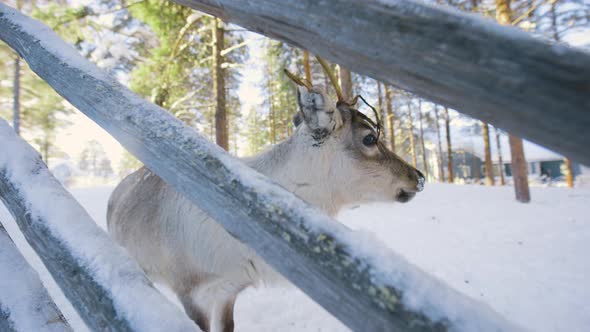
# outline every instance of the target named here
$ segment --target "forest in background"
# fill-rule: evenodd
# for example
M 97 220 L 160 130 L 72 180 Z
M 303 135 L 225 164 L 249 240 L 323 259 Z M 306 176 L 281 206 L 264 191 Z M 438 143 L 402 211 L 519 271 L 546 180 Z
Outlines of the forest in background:
M 292 84 L 283 73 L 283 67 L 308 78 L 314 83 L 331 89 L 328 78 L 313 56 L 287 44 L 249 33 L 239 27 L 168 1 L 160 0 L 98 0 L 24 1 L 14 0 L 4 2 L 45 23 L 71 44 L 82 54 L 145 98 L 168 110 L 181 120 L 235 155 L 251 155 L 283 140 L 293 132 L 292 116 L 296 113 L 295 92 Z M 407 92 L 331 64 L 348 96 L 361 94 L 375 106 L 383 123 L 386 141 L 391 149 L 424 172 L 431 181 L 483 182 L 489 185 L 505 183 L 506 170 L 500 154 L 492 155 L 492 144 L 496 151 L 505 150 L 522 154 L 522 141 L 511 136 L 508 144 L 501 146 L 500 135 L 507 135 L 499 129 L 425 100 Z M 127 152 L 117 166 L 112 164 L 98 141 L 79 142 L 87 146 L 79 156 L 67 156 L 55 143 L 57 132 L 71 125 L 69 118 L 75 110 L 44 82 L 31 72 L 9 47 L 0 42 L 0 116 L 14 121 L 16 130 L 37 148 L 47 163 L 53 159 L 70 158 L 83 173 L 106 178 L 126 174 L 140 164 Z M 459 1 L 437 1 L 437 3 L 496 19 L 503 24 L 509 24 L 556 43 L 569 43 L 571 36 L 589 30 L 590 7 L 584 0 L 546 1 L 525 0 Z M 238 94 L 243 72 L 254 47 L 262 49 L 262 62 L 257 64 L 263 72 L 258 85 L 262 98 L 262 103 L 245 108 Z M 466 135 L 476 136 L 483 142 L 481 151 L 453 150 L 452 130 L 461 130 Z M 511 166 L 513 180 L 522 192 L 527 181 L 527 163 Z M 573 186 L 573 164 L 565 157 L 563 165 L 566 184 Z M 518 183 L 518 176 L 524 177 L 524 183 Z M 528 188 L 521 198 L 526 201 Z

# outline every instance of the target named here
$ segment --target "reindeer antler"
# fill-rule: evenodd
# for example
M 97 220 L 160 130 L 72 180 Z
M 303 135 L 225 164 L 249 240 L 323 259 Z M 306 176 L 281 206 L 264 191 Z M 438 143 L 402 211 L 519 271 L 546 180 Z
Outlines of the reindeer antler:
M 379 139 L 383 126 L 377 110 L 364 99 L 361 95 L 357 95 L 349 101 L 345 100 L 340 86 L 333 72 L 327 62 L 321 57 L 316 55 L 316 59 L 320 64 L 329 78 L 334 88 L 338 98 L 338 103 L 344 103 L 350 106 L 356 105 L 359 98 L 373 111 L 376 121 L 373 121 L 363 113 L 357 111 L 360 116 L 371 125 L 375 128 L 378 140 Z M 287 76 L 297 84 L 301 86 L 305 86 L 309 92 L 312 88 L 312 85 L 310 81 L 299 77 L 289 71 L 285 67 L 284 71 Z
M 338 100 L 338 102 L 346 102 L 344 99 L 341 88 L 333 72 L 328 64 L 324 59 L 319 56 L 316 55 L 316 58 L 321 65 L 325 72 L 328 76 L 336 92 Z
M 285 68 L 284 69 L 284 73 L 293 81 L 298 85 L 306 87 L 309 92 L 312 88 L 312 86 L 311 82 L 305 79 L 305 80 L 295 75 Z
M 360 94 L 354 97 L 352 105 L 356 104 L 359 98 L 370 108 L 371 108 L 375 116 L 376 122 L 375 124 L 371 119 L 367 117 L 367 116 L 363 114 L 363 115 L 367 120 L 376 127 L 377 137 L 378 139 L 380 135 L 383 127 L 383 124 L 378 112 L 372 105 L 370 105 Z M 359 114 L 362 114 L 362 113 L 359 112 Z

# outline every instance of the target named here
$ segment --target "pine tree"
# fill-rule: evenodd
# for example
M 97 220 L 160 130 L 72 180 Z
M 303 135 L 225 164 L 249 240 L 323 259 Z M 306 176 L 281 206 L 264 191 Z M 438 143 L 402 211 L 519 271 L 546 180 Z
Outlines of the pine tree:
M 444 183 L 445 179 L 445 175 L 443 162 L 442 141 L 441 139 L 440 124 L 439 112 L 438 105 L 434 105 L 435 118 L 435 122 L 437 134 L 437 145 L 438 147 L 437 160 L 439 171 L 439 181 Z
M 165 108 L 189 125 L 196 127 L 212 138 L 219 134 L 218 142 L 225 148 L 237 151 L 237 140 L 240 103 L 236 93 L 239 82 L 239 74 L 235 68 L 246 60 L 247 48 L 242 36 L 231 29 L 231 25 L 221 25 L 220 21 L 208 16 L 200 14 L 188 8 L 168 1 L 158 0 L 147 0 L 128 9 L 134 18 L 144 23 L 154 33 L 158 46 L 151 49 L 139 49 L 138 51 L 145 60 L 137 64 L 131 75 L 131 88 L 138 93 L 150 98 L 155 103 Z
M 551 21 L 550 28 L 551 33 L 553 38 L 555 42 L 561 42 L 561 36 L 560 29 L 558 25 L 558 14 L 556 9 L 557 1 L 551 1 L 549 12 Z M 574 179 L 572 163 L 570 159 L 566 157 L 564 159 L 565 173 L 567 186 L 572 189 L 574 185 Z
M 227 112 L 226 107 L 225 74 L 223 63 L 224 58 L 222 52 L 225 47 L 224 35 L 225 35 L 223 22 L 220 19 L 216 18 L 212 20 L 213 55 L 213 90 L 215 97 L 215 105 L 216 109 L 215 114 L 216 143 L 227 151 L 229 149 L 228 134 Z
M 491 149 L 490 145 L 489 128 L 488 124 L 482 121 L 482 127 L 484 144 L 485 166 L 486 185 L 490 186 L 494 186 L 494 179 L 492 166 Z
M 511 151 L 512 161 L 511 160 L 513 178 L 515 190 L 516 199 L 521 202 L 526 203 L 530 201 L 530 194 L 528 182 L 527 169 L 522 139 L 511 134 L 509 134 L 509 143 Z M 510 0 L 496 0 L 496 18 L 500 24 L 512 24 L 511 17 Z
M 290 68 L 295 72 L 303 73 L 305 69 L 303 52 L 300 50 L 278 41 L 268 40 L 265 46 L 266 50 L 265 57 L 265 81 L 262 88 L 265 97 L 264 106 L 267 107 L 268 113 L 266 119 L 268 123 L 269 133 L 269 144 L 275 144 L 286 139 L 292 131 L 292 117 L 297 111 L 295 90 L 291 81 L 283 73 L 283 68 Z
M 417 166 L 417 161 L 415 144 L 413 116 L 412 115 L 412 106 L 411 101 L 407 101 L 407 127 L 408 135 L 410 142 L 410 147 L 412 166 L 416 168 Z
M 351 72 L 347 69 L 341 66 L 339 66 L 339 83 L 342 90 L 343 97 L 345 100 L 349 100 L 353 98 L 354 94 Z
M 448 182 L 453 184 L 454 180 L 453 159 L 452 155 L 451 136 L 450 121 L 451 121 L 447 107 L 444 107 L 445 113 L 445 125 L 446 131 L 447 153 L 447 160 L 448 178 Z
M 392 98 L 393 92 L 390 86 L 386 84 L 385 87 L 385 94 L 387 114 L 387 118 L 388 126 L 387 125 L 388 131 L 389 142 L 391 150 L 395 153 L 396 152 L 395 135 L 396 133 L 394 128 L 395 118 L 392 105 Z
M 419 127 L 421 150 L 423 169 L 425 175 L 428 179 L 428 174 L 429 174 L 427 161 L 426 156 L 426 152 L 424 138 L 424 132 L 423 125 L 424 119 L 422 109 L 422 101 L 420 98 L 418 101 L 419 123 Z
M 247 155 L 254 155 L 258 153 L 263 150 L 265 146 L 267 146 L 269 142 L 268 137 L 268 126 L 265 124 L 267 123 L 263 113 L 258 111 L 256 107 L 252 107 L 247 114 L 246 118 L 245 129 L 244 135 L 247 143 L 247 147 L 246 151 Z
M 500 133 L 498 129 L 494 128 L 495 132 L 497 149 L 498 157 L 498 169 L 500 176 L 500 185 L 503 186 L 505 185 L 504 167 L 502 157 L 501 147 L 500 138 Z

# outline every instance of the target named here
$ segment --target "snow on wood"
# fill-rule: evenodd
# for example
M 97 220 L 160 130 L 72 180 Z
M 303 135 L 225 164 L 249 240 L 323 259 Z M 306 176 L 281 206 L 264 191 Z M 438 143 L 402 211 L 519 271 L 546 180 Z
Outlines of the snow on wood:
M 551 45 L 514 28 L 501 26 L 490 20 L 417 1 L 399 0 L 328 0 L 324 1 L 308 0 L 174 0 L 177 2 L 208 13 L 256 32 L 309 50 L 354 71 L 401 87 L 441 104 L 449 106 L 514 134 L 545 146 L 584 164 L 590 165 L 590 151 L 587 147 L 590 135 L 590 54 L 562 45 Z
M 100 229 L 83 209 L 49 172 L 36 151 L 16 135 L 4 120 L 0 120 L 0 139 L 2 150 L 0 157 L 0 197 L 13 216 L 30 245 L 37 253 L 60 287 L 89 327 L 93 330 L 142 331 L 198 331 L 196 325 L 175 306 L 156 290 L 135 261 Z M 25 297 L 30 293 L 18 294 Z
M 230 233 L 251 247 L 273 267 L 344 323 L 356 331 L 428 331 L 435 330 L 494 331 L 518 330 L 485 305 L 461 295 L 388 250 L 372 237 L 354 233 L 232 157 L 164 110 L 144 100 L 94 68 L 45 26 L 5 6 L 0 5 L 0 37 L 24 57 L 34 71 L 69 101 L 110 133 L 152 170 L 214 218 Z
M 49 332 L 72 331 L 72 330 L 44 287 L 37 272 L 29 265 L 11 239 L 0 222 L 0 331 L 30 331 Z

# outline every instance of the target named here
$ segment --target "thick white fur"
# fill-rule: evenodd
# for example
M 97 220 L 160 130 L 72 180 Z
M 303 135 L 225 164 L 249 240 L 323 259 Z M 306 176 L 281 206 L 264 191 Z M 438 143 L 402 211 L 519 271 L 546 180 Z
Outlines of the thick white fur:
M 205 329 L 231 331 L 233 327 L 233 320 L 229 322 L 228 313 L 238 293 L 248 286 L 255 286 L 263 282 L 275 282 L 282 279 L 261 259 L 250 249 L 235 239 L 202 211 L 145 168 L 127 177 L 115 190 L 109 202 L 108 220 L 109 231 L 118 242 L 127 248 L 154 281 L 166 283 L 176 292 L 189 315 Z M 269 150 L 255 157 L 243 159 L 248 165 L 269 177 L 306 201 L 333 216 L 345 205 L 377 200 L 392 201 L 398 189 L 409 185 L 386 165 L 363 162 L 346 150 L 354 139 L 351 124 L 344 121 L 339 111 L 335 109 L 327 109 L 316 117 L 316 125 L 331 127 L 332 132 L 320 146 L 316 145 L 310 128 L 305 121 L 297 128 L 293 136 Z

